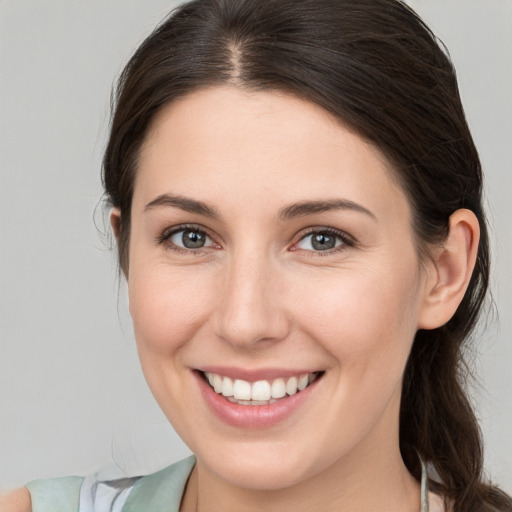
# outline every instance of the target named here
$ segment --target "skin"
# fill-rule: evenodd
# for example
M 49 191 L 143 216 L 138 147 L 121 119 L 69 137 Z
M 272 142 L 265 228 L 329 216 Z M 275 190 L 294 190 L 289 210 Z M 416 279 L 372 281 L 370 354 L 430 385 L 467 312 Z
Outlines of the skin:
M 128 278 L 130 305 L 142 367 L 153 394 L 175 428 L 198 458 L 182 508 L 204 510 L 260 510 L 267 506 L 280 510 L 419 510 L 419 486 L 404 467 L 398 448 L 398 419 L 402 376 L 416 329 L 439 326 L 450 317 L 462 297 L 445 290 L 450 286 L 464 292 L 478 228 L 468 211 L 460 212 L 452 230 L 461 254 L 457 269 L 451 251 L 438 250 L 435 261 L 420 265 L 412 231 L 410 205 L 381 152 L 317 106 L 294 97 L 274 92 L 248 92 L 228 86 L 197 91 L 165 107 L 155 119 L 142 150 L 133 199 Z M 224 424 L 207 408 L 191 370 L 218 364 L 250 369 L 279 368 L 322 370 L 326 372 L 306 406 L 278 425 L 262 430 L 242 429 Z M 301 201 L 345 199 L 368 210 L 334 209 L 283 219 L 279 212 Z M 162 242 L 162 237 L 186 223 L 207 233 L 207 245 L 200 250 L 176 249 L 181 239 L 179 235 Z M 185 211 L 174 203 L 147 207 L 164 193 L 207 203 L 217 217 Z M 312 248 L 309 233 L 313 226 L 318 233 L 327 228 L 340 231 L 339 247 L 320 253 Z M 121 221 L 118 212 L 113 213 L 114 229 Z
M 15 491 L 9 493 L 4 496 L 0 497 L 0 512 L 31 512 L 32 508 L 31 499 L 30 494 L 27 488 L 22 488 Z
M 154 119 L 142 149 L 134 189 L 127 275 L 131 313 L 142 367 L 151 390 L 168 419 L 198 458 L 182 502 L 182 511 L 235 512 L 263 510 L 296 511 L 419 511 L 420 503 L 419 483 L 406 470 L 400 455 L 398 425 L 402 375 L 416 330 L 436 327 L 450 319 L 464 295 L 476 257 L 479 224 L 471 211 L 459 210 L 450 218 L 450 234 L 442 246 L 431 248 L 431 259 L 421 263 L 413 234 L 410 203 L 395 179 L 392 167 L 379 150 L 314 104 L 278 92 L 248 92 L 230 86 L 198 90 L 163 108 Z M 225 424 L 214 415 L 203 400 L 193 370 L 206 365 L 221 365 L 249 369 L 274 368 L 321 370 L 325 372 L 303 406 L 279 424 L 263 429 L 243 429 Z M 297 216 L 282 216 L 283 210 L 303 201 L 332 201 L 341 199 L 360 208 L 330 208 Z M 184 224 L 207 234 L 205 247 L 195 250 L 179 247 L 181 235 L 167 236 Z M 175 201 L 155 201 L 166 194 L 205 203 L 217 216 L 189 211 Z M 311 246 L 311 229 L 317 233 L 334 229 L 337 246 L 324 252 Z M 122 217 L 115 209 L 111 217 L 114 232 L 118 235 Z

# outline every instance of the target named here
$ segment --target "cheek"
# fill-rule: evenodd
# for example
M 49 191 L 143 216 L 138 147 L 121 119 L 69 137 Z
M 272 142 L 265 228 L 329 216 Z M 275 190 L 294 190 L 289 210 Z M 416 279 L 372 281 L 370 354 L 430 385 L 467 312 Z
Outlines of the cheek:
M 181 425 L 190 414 L 187 397 L 188 390 L 183 372 L 187 373 L 183 358 L 187 344 L 197 333 L 208 316 L 214 297 L 210 287 L 206 286 L 204 276 L 193 272 L 173 272 L 166 264 L 145 265 L 138 267 L 133 258 L 129 276 L 129 289 L 130 311 L 132 317 L 140 363 L 147 382 L 156 400 L 173 425 L 182 434 L 186 433 L 186 425 Z
M 376 269 L 367 268 L 362 272 L 348 272 L 340 271 L 336 277 L 329 280 L 328 286 L 304 286 L 310 293 L 302 296 L 301 309 L 297 317 L 302 319 L 303 329 L 309 331 L 310 336 L 316 339 L 344 367 L 379 364 L 395 364 L 402 367 L 407 356 L 417 327 L 418 277 L 415 267 L 394 269 L 389 267 L 389 273 L 383 273 L 379 264 Z
M 391 411 L 384 423 L 394 428 L 401 390 L 402 377 L 416 330 L 418 275 L 413 267 L 406 272 L 392 273 L 386 276 L 368 269 L 362 274 L 345 275 L 327 289 L 319 287 L 322 292 L 309 294 L 302 302 L 300 314 L 302 328 L 330 356 L 332 378 L 329 382 L 330 409 L 325 413 L 325 424 L 333 426 L 332 435 L 343 449 L 354 443 L 379 423 L 384 411 Z
M 132 317 L 137 341 L 142 358 L 144 351 L 160 356 L 171 355 L 189 340 L 202 323 L 202 319 L 207 317 L 214 303 L 214 294 L 210 286 L 205 286 L 204 276 L 196 272 L 173 272 L 165 265 L 148 266 L 144 269 L 137 269 L 134 264 L 134 271 L 130 272 L 129 287 L 130 312 Z

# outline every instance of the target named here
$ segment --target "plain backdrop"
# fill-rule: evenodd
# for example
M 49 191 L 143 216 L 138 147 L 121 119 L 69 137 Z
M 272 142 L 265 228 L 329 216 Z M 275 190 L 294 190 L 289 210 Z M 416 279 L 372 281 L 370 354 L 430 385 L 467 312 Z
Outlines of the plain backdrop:
M 112 83 L 135 48 L 176 2 L 153 0 L 0 0 L 0 490 L 10 489 L 34 478 L 89 473 L 100 469 L 112 475 L 153 471 L 189 453 L 171 428 L 149 394 L 139 366 L 122 283 L 118 292 L 114 260 L 97 230 L 103 228 L 100 179 L 100 164 L 108 121 L 109 97 Z M 462 97 L 487 177 L 486 189 L 493 235 L 493 291 L 500 320 L 489 325 L 479 340 L 477 365 L 481 384 L 472 391 L 485 438 L 488 475 L 512 493 L 512 228 L 511 174 L 512 144 L 512 0 L 410 0 L 412 4 L 448 47 L 458 72 Z

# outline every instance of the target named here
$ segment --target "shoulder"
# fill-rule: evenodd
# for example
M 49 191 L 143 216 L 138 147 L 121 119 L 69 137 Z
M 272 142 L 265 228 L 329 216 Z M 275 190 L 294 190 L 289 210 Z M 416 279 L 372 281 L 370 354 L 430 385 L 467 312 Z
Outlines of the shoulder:
M 23 488 L 8 494 L 0 500 L 0 512 L 75 512 L 79 510 L 105 510 L 129 512 L 138 512 L 148 510 L 155 512 L 171 512 L 178 509 L 189 476 L 195 464 L 195 457 L 191 456 L 157 472 L 146 476 L 111 480 L 99 479 L 96 474 L 85 478 L 79 477 L 66 477 L 31 481 Z
M 83 477 L 63 477 L 43 480 L 36 480 L 29 482 L 26 486 L 30 494 L 32 505 L 32 512 L 73 512 L 78 509 L 80 488 L 83 481 Z
M 29 490 L 25 487 L 16 490 L 11 492 L 1 497 L 0 498 L 0 512 L 31 512 L 32 508 L 31 498 Z
M 193 456 L 180 461 L 157 472 L 144 476 L 110 480 L 88 477 L 83 481 L 80 492 L 80 510 L 106 510 L 118 512 L 139 512 L 149 510 L 153 512 L 171 512 L 178 511 L 187 481 L 195 463 L 195 458 Z
M 154 512 L 169 512 L 178 511 L 186 484 L 192 470 L 196 462 L 195 456 L 190 456 L 162 470 L 142 478 L 135 483 L 131 492 L 126 501 L 126 512 L 133 512 L 147 510 Z
M 444 499 L 440 496 L 429 491 L 428 495 L 429 509 L 428 507 L 429 512 L 448 512 L 445 507 L 445 503 Z

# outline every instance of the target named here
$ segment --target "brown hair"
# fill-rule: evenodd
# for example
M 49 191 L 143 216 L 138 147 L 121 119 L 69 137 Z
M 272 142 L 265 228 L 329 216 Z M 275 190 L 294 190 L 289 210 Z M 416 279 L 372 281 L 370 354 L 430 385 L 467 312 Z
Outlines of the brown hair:
M 256 90 L 283 90 L 320 105 L 352 127 L 364 137 L 374 142 L 391 160 L 412 205 L 414 227 L 421 255 L 428 254 L 427 245 L 440 242 L 447 236 L 449 216 L 460 207 L 472 210 L 480 221 L 481 235 L 476 266 L 465 297 L 452 319 L 440 329 L 418 331 L 404 375 L 400 420 L 400 444 L 402 456 L 410 472 L 419 480 L 421 469 L 418 454 L 439 476 L 429 485 L 452 502 L 454 512 L 512 510 L 512 500 L 500 490 L 482 482 L 482 445 L 478 425 L 465 391 L 465 369 L 463 350 L 476 323 L 487 290 L 489 278 L 488 237 L 482 203 L 482 176 L 479 158 L 464 116 L 453 66 L 431 31 L 409 7 L 397 0 L 194 0 L 179 7 L 144 41 L 124 69 L 117 87 L 110 137 L 104 158 L 103 178 L 107 198 L 121 213 L 119 255 L 121 268 L 127 273 L 131 201 L 139 151 L 154 114 L 164 105 L 200 87 L 225 84 Z

